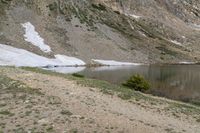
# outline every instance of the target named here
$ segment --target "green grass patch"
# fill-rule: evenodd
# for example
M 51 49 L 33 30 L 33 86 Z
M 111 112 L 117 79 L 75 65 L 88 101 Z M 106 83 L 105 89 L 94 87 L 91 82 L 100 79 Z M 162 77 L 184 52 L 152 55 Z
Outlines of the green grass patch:
M 74 114 L 73 113 L 67 110 L 62 110 L 61 113 L 62 115 L 66 115 L 70 116 Z
M 96 4 L 92 4 L 92 7 L 99 10 L 106 11 L 106 7 L 105 6 L 101 4 L 97 4 L 96 6 Z
M 49 132 L 54 132 L 53 126 L 51 126 L 47 128 L 46 131 Z
M 82 75 L 78 73 L 73 73 L 72 76 L 80 78 L 84 78 L 84 75 Z
M 15 114 L 10 112 L 11 111 L 6 110 L 2 110 L 1 112 L 0 110 L 0 115 L 13 116 Z
M 50 4 L 46 7 L 49 7 L 49 10 L 52 11 L 57 9 L 57 7 L 58 7 L 56 2 Z

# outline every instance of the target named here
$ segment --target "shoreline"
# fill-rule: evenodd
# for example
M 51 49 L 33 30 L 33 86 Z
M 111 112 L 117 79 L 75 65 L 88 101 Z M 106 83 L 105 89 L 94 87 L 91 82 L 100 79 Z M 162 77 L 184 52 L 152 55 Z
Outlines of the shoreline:
M 66 74 L 53 71 L 46 70 L 38 68 L 30 67 L 23 67 L 19 69 L 23 69 L 25 70 L 34 72 L 39 73 L 59 76 L 70 79 L 71 80 L 75 80 L 73 81 L 80 80 L 89 80 L 91 82 L 100 82 L 105 83 L 110 86 L 113 87 L 121 87 L 127 90 L 132 91 L 135 93 L 137 93 L 141 95 L 144 95 L 148 97 L 164 100 L 171 102 L 173 102 L 182 103 L 187 105 L 187 104 L 192 106 L 196 106 L 200 108 L 200 106 L 198 104 L 194 104 L 189 102 L 185 102 L 177 100 L 171 99 L 165 97 L 157 96 L 147 93 L 143 93 L 138 91 L 135 91 L 121 85 L 119 85 L 113 84 L 107 81 L 96 79 L 95 79 L 84 77 L 83 78 L 75 77 L 71 74 Z M 95 85 L 95 87 L 96 87 L 100 89 L 101 89 L 101 86 L 99 85 Z M 82 85 L 84 85 L 84 82 L 81 82 Z M 89 86 L 91 85 L 90 84 L 87 86 L 90 87 L 94 85 Z

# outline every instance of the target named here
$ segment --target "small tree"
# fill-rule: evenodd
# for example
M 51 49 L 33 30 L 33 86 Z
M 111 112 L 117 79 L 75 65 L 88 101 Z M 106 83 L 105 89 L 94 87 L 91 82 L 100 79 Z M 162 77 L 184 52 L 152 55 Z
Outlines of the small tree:
M 143 92 L 149 89 L 150 89 L 150 83 L 144 79 L 141 75 L 137 74 L 132 76 L 124 83 L 122 84 L 127 87 L 128 87 L 137 91 L 139 91 Z

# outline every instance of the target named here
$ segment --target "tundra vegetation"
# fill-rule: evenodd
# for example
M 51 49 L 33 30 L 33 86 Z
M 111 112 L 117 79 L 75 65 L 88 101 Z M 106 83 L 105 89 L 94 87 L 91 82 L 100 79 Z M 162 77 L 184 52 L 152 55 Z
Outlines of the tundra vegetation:
M 124 83 L 123 84 L 123 85 L 135 90 L 138 91 L 144 92 L 150 89 L 150 83 L 146 80 L 141 75 L 137 74 L 132 76 Z

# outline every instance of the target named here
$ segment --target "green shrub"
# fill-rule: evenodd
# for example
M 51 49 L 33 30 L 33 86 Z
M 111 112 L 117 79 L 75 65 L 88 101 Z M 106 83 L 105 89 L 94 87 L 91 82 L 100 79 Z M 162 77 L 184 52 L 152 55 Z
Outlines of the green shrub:
M 143 78 L 142 76 L 137 74 L 138 75 L 134 75 L 129 78 L 124 84 L 123 82 L 123 85 L 130 88 L 130 89 L 134 89 L 134 90 L 143 92 L 150 89 L 150 83 Z
M 73 73 L 72 76 L 80 78 L 84 78 L 84 75 L 79 74 L 77 73 Z
M 120 12 L 118 11 L 114 11 L 116 14 L 120 14 Z
M 54 3 L 47 5 L 49 6 L 46 6 L 50 8 L 48 9 L 52 11 L 57 9 L 57 3 L 55 2 Z
M 67 110 L 62 110 L 61 113 L 63 115 L 69 115 L 69 116 L 73 115 L 73 113 Z
M 92 7 L 98 9 L 99 10 L 106 11 L 106 7 L 104 5 L 100 4 L 96 5 L 97 4 L 92 4 Z

